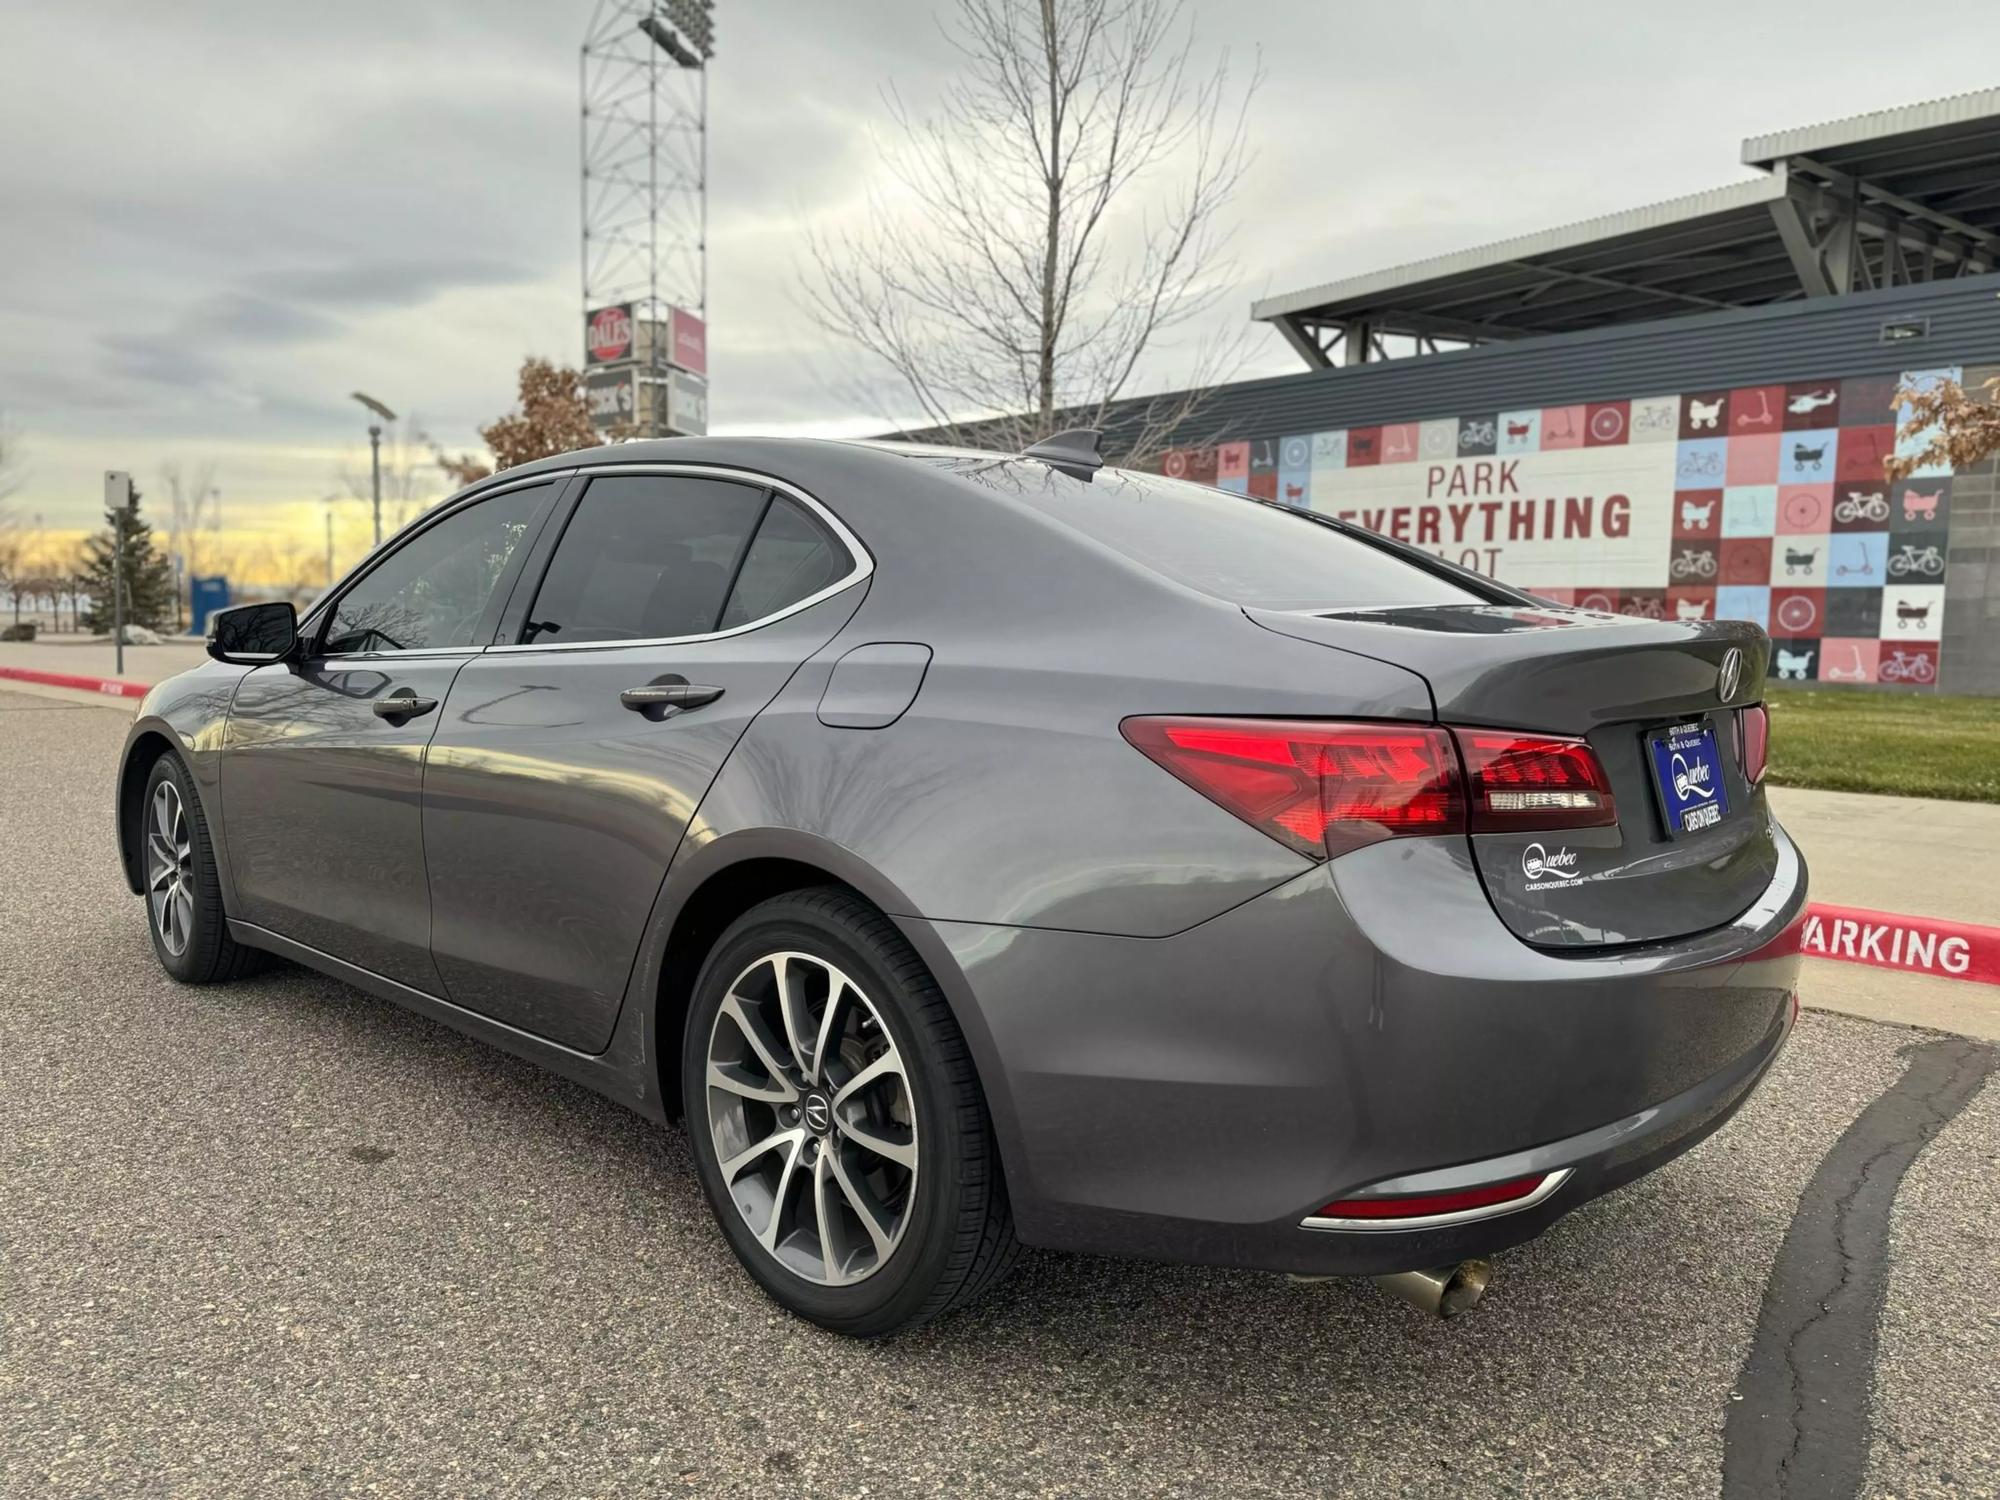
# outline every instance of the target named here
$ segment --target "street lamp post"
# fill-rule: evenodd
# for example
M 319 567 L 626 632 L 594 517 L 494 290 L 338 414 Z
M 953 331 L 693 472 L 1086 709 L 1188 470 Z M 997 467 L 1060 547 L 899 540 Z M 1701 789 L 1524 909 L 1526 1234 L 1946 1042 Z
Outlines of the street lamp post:
M 381 420 L 371 423 L 368 429 L 371 445 L 374 546 L 379 547 L 382 540 L 380 447 L 384 424 L 396 421 L 396 414 L 381 402 L 357 390 L 351 396 Z

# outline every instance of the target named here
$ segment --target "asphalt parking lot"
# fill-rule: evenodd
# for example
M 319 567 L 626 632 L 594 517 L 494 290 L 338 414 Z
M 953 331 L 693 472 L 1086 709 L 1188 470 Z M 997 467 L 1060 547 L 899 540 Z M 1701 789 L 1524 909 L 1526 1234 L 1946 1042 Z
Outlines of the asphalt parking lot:
M 855 1346 L 778 1313 L 739 1271 L 710 1224 L 683 1141 L 582 1090 L 315 974 L 284 966 L 230 988 L 183 990 L 160 974 L 113 858 L 107 789 L 125 712 L 3 690 L 0 697 L 0 1267 L 0 1492 L 9 1495 L 1433 1495 L 1994 1494 L 2000 1491 L 2000 1091 L 1990 1050 L 1939 1034 L 1809 1011 L 1771 1080 L 1731 1126 L 1689 1155 L 1501 1258 L 1486 1305 L 1453 1323 L 1428 1321 L 1364 1283 L 1301 1285 L 1255 1275 L 1036 1254 L 976 1311 L 893 1343 Z

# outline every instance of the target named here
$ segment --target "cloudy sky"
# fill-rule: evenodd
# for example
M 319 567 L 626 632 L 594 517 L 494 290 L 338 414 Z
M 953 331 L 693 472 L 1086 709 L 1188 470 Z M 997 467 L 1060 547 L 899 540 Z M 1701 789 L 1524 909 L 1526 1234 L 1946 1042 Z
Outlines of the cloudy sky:
M 368 389 L 458 448 L 511 403 L 513 373 L 526 352 L 579 361 L 577 52 L 594 0 L 194 0 L 61 4 L 0 0 L 0 408 L 26 465 L 11 508 L 53 530 L 94 524 L 101 469 L 127 467 L 157 494 L 163 465 L 212 466 L 230 528 L 318 530 L 319 501 L 365 467 L 364 417 L 346 393 Z M 1236 285 L 1216 313 L 1217 327 L 1241 326 L 1251 298 L 1736 180 L 1742 136 L 2000 83 L 2000 11 L 1955 7 L 1949 41 L 1900 28 L 1877 3 L 1606 5 L 1345 4 L 1345 0 L 1204 0 L 1194 17 L 1199 55 L 1266 71 L 1249 117 L 1257 158 L 1232 205 Z M 795 292 L 804 231 L 853 221 L 880 175 L 885 86 L 921 107 L 953 62 L 926 0 L 717 0 L 718 56 L 711 75 L 711 419 L 718 431 L 856 432 L 880 425 L 848 395 L 855 361 L 805 319 Z M 1277 336 L 1258 329 L 1245 344 L 1246 374 L 1297 367 Z M 1156 373 L 1172 384 L 1173 350 Z

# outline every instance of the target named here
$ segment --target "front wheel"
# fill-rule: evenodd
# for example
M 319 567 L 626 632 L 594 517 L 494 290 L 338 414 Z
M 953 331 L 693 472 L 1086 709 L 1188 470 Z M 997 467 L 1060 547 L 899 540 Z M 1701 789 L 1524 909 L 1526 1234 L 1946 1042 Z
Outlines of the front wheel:
M 210 831 L 189 772 L 177 755 L 167 752 L 156 761 L 149 774 L 141 814 L 140 840 L 150 938 L 159 963 L 172 978 L 190 984 L 220 983 L 251 971 L 258 952 L 234 941 L 228 933 Z
M 963 1038 L 931 976 L 892 923 L 849 891 L 827 886 L 778 896 L 749 911 L 723 934 L 698 979 L 682 1048 L 687 1123 L 705 1193 L 731 1248 L 766 1292 L 790 1310 L 833 1331 L 870 1338 L 908 1329 L 971 1301 L 1007 1271 L 1017 1247 L 988 1112 Z

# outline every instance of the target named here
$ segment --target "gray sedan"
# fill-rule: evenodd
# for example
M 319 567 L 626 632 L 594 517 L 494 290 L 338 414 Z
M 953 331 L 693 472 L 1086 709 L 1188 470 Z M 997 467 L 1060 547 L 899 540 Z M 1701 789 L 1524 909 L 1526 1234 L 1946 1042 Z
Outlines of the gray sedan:
M 119 848 L 166 972 L 191 984 L 227 979 L 271 953 L 317 968 L 588 1084 L 656 1119 L 684 1118 L 719 1227 L 752 1276 L 782 1305 L 833 1330 L 880 1336 L 962 1306 L 1006 1271 L 1020 1243 L 1320 1275 L 1377 1275 L 1414 1300 L 1449 1311 L 1484 1285 L 1480 1260 L 1691 1146 L 1730 1117 L 1772 1062 L 1793 1024 L 1805 868 L 1764 797 L 1766 636 L 1747 623 L 1645 621 L 1560 608 L 1336 520 L 1101 464 L 1091 434 L 1068 434 L 1021 455 L 743 438 L 640 442 L 528 464 L 471 487 L 394 537 L 308 611 L 253 604 L 217 616 L 208 663 L 154 688 L 130 731 L 116 789 Z

